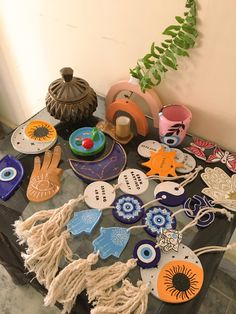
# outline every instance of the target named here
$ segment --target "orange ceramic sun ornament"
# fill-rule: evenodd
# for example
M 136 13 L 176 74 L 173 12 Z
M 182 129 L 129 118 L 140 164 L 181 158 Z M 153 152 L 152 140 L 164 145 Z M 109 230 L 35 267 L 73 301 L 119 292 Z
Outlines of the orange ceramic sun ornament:
M 159 176 L 164 177 L 168 176 L 169 175 L 173 176 L 177 176 L 176 171 L 175 173 L 176 168 L 180 167 L 184 167 L 184 165 L 185 164 L 176 162 L 175 157 L 176 157 L 176 153 L 177 152 L 173 151 L 168 152 L 163 149 L 165 148 L 162 148 L 156 152 L 151 152 L 150 160 L 141 164 L 143 165 L 150 168 L 150 169 L 146 174 L 149 176 L 158 174 Z

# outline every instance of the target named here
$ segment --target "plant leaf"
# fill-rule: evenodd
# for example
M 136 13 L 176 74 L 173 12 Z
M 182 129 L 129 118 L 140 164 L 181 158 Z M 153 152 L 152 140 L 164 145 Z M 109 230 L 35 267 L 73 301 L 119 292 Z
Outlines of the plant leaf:
M 172 69 L 177 70 L 176 64 L 173 63 L 173 61 L 165 56 L 164 55 L 161 59 L 164 65 L 165 65 L 172 68 Z
M 181 24 L 183 24 L 185 20 L 183 20 L 185 19 L 179 16 L 175 16 L 176 21 Z
M 189 58 L 189 55 L 187 51 L 183 50 L 176 46 L 177 45 L 172 44 L 170 47 L 170 50 L 177 54 L 179 56 L 188 56 Z
M 188 43 L 177 37 L 174 39 L 174 42 L 176 45 L 177 46 L 184 49 L 189 49 L 190 47 Z
M 183 23 L 182 28 L 185 32 L 190 34 L 194 36 L 195 37 L 199 36 L 198 35 L 198 33 L 196 29 L 192 26 L 188 24 L 184 24 Z
M 166 28 L 162 34 L 166 34 L 167 31 L 174 31 L 172 30 L 176 31 L 179 31 L 181 27 L 178 25 L 170 25 L 170 26 Z
M 155 43 L 153 42 L 151 46 L 151 53 L 153 57 L 157 58 L 161 57 L 157 54 L 156 55 L 155 48 Z
M 155 46 L 155 47 L 158 51 L 158 52 L 162 54 L 164 51 L 164 49 L 158 46 Z
M 169 45 L 165 43 L 161 43 L 161 44 L 166 50 L 169 46 Z
M 159 73 L 156 68 L 153 68 L 152 70 L 152 74 L 155 79 L 160 82 L 161 81 L 161 77 Z
M 177 61 L 174 54 L 171 50 L 167 49 L 165 53 L 166 56 L 171 59 L 174 64 L 176 65 L 177 63 Z
M 179 38 L 183 40 L 189 44 L 191 46 L 189 47 L 194 47 L 195 43 L 195 40 L 191 37 L 186 34 L 187 33 L 179 32 L 178 37 L 179 35 Z

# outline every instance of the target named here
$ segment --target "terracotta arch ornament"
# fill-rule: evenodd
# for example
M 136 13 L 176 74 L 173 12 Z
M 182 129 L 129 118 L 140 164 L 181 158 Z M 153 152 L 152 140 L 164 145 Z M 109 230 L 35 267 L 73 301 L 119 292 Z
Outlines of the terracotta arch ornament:
M 107 106 L 106 117 L 107 120 L 112 122 L 115 115 L 117 111 L 123 111 L 129 113 L 134 120 L 135 122 L 138 134 L 143 135 L 141 136 L 146 136 L 148 132 L 148 124 L 145 115 L 136 103 L 128 99 L 116 99 L 116 100 Z
M 143 98 L 143 99 L 147 104 L 148 105 L 153 118 L 153 126 L 158 129 L 158 114 L 162 107 L 162 104 L 160 99 L 158 95 L 154 89 L 149 89 L 144 93 L 142 92 L 140 86 L 136 83 L 131 81 L 123 80 L 125 81 L 120 81 L 113 85 L 109 90 L 106 97 L 105 102 L 107 110 L 111 103 L 113 103 L 119 93 L 120 92 L 126 90 L 130 91 L 138 95 Z

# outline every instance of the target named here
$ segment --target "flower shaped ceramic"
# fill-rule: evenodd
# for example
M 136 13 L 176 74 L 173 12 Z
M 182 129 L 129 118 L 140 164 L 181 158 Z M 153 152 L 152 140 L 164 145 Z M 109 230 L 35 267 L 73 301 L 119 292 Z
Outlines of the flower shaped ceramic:
M 232 210 L 236 210 L 236 174 L 232 175 L 231 177 L 227 174 L 219 167 L 211 168 L 207 167 L 201 175 L 202 179 L 206 183 L 208 187 L 203 189 L 201 192 L 213 199 L 215 203 L 220 204 L 226 208 Z

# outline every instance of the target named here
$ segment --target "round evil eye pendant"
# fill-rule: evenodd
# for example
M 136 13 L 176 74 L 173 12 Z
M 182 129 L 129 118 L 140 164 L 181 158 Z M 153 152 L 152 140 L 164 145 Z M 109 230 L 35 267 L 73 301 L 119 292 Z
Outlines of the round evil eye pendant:
M 141 219 L 144 213 L 144 209 L 142 208 L 143 204 L 143 203 L 139 197 L 127 194 L 123 195 L 116 198 L 113 204 L 114 207 L 112 211 L 114 217 L 119 221 L 126 224 L 131 224 L 135 223 Z
M 140 240 L 135 246 L 133 252 L 133 256 L 136 260 L 137 258 L 137 263 L 140 267 L 145 268 L 151 268 L 156 267 L 160 259 L 161 253 L 160 254 L 160 249 L 155 247 L 156 243 L 150 240 Z
M 0 181 L 11 181 L 16 177 L 17 173 L 16 169 L 12 167 L 7 167 L 3 169 L 0 172 Z
M 145 230 L 148 234 L 154 237 L 158 237 L 161 232 L 161 230 L 166 229 L 176 229 L 176 220 L 174 216 L 172 219 L 171 215 L 173 214 L 172 211 L 167 208 L 163 206 L 156 206 L 148 209 L 145 214 L 143 220 L 143 224 L 146 225 Z

